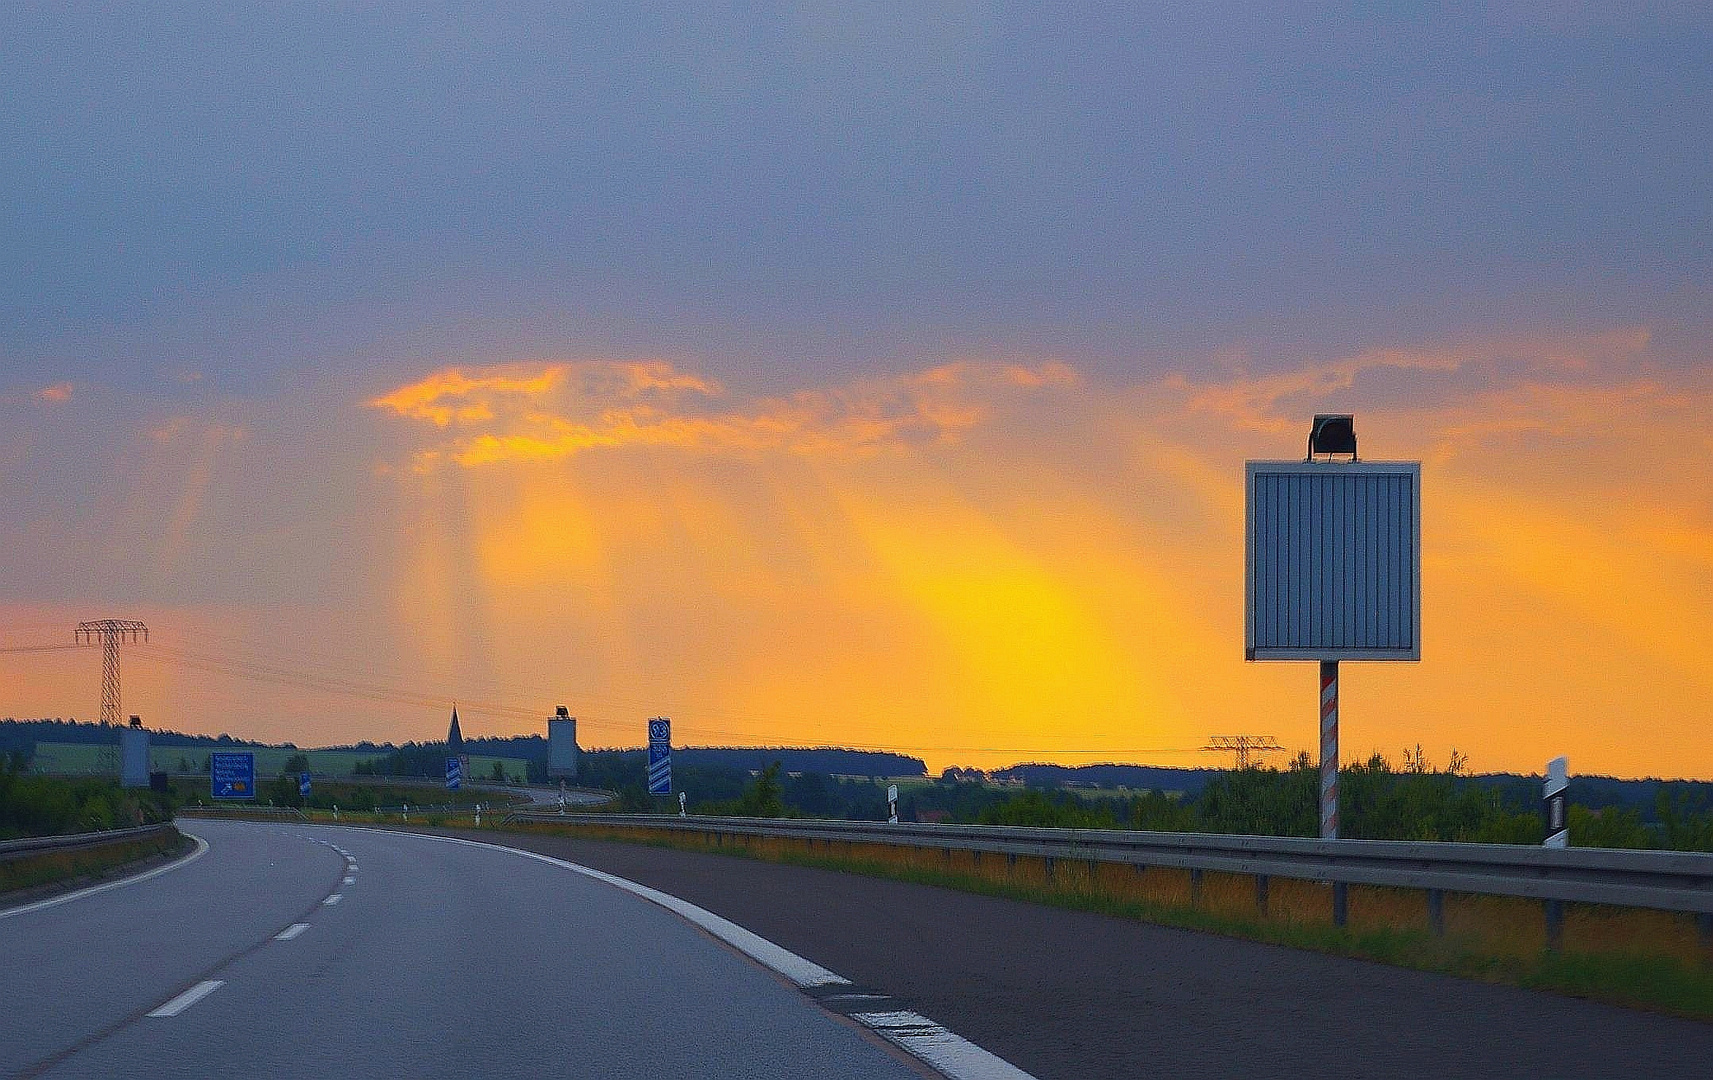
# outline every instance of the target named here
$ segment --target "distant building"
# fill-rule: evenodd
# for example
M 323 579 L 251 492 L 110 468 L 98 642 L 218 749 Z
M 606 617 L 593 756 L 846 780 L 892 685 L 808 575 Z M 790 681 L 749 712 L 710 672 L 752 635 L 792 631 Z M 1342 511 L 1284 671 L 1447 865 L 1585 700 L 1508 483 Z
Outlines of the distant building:
M 449 732 L 447 738 L 447 757 L 452 758 L 457 758 L 460 764 L 461 775 L 466 779 L 471 779 L 469 756 L 465 749 L 464 741 L 461 732 L 457 710 L 454 704 L 452 711 Z

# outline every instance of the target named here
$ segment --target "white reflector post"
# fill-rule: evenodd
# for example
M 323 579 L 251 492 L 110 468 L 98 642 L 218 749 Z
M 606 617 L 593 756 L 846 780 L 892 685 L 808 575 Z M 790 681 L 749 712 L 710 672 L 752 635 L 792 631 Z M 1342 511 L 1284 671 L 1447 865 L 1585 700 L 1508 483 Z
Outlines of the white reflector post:
M 1568 825 L 1566 799 L 1568 780 L 1567 757 L 1561 756 L 1548 762 L 1546 778 L 1543 787 L 1543 799 L 1546 822 L 1546 836 L 1543 847 L 1564 848 L 1568 846 Z

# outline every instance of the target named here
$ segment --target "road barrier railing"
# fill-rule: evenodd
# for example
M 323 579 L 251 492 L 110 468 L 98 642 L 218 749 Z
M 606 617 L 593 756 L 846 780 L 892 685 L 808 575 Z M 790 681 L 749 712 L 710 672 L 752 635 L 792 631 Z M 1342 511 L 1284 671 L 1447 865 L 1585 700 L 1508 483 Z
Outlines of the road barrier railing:
M 83 850 L 117 844 L 122 844 L 168 836 L 174 832 L 172 824 L 157 824 L 137 827 L 66 835 L 31 837 L 0 841 L 0 862 L 63 852 Z
M 1546 902 L 1549 936 L 1556 938 L 1567 901 L 1695 913 L 1704 935 L 1713 935 L 1713 854 L 1584 848 L 1557 849 L 1470 843 L 1314 839 L 1213 834 L 813 820 L 514 811 L 506 821 L 632 828 L 713 835 L 749 836 L 817 842 L 885 845 L 1042 859 L 1050 875 L 1057 860 L 1187 869 L 1196 882 L 1203 871 L 1255 877 L 1258 904 L 1265 908 L 1266 880 L 1274 877 L 1340 885 L 1360 885 L 1425 890 L 1435 913 L 1445 892 L 1537 899 Z
M 180 807 L 177 812 L 179 816 L 231 817 L 248 816 L 296 821 L 307 821 L 301 810 L 293 807 L 259 806 L 240 804 L 205 804 Z

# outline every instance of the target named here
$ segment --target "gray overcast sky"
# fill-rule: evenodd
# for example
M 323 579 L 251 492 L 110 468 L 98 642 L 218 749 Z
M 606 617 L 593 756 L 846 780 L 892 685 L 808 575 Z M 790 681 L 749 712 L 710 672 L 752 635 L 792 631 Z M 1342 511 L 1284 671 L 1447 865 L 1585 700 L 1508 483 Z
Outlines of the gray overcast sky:
M 925 357 L 986 350 L 1073 356 L 1090 367 L 1178 362 L 1244 342 L 1288 357 L 1504 326 L 1650 322 L 1662 356 L 1673 351 L 1672 327 L 1701 319 L 1713 233 L 1713 24 L 1699 4 L 1622 17 L 1597 4 L 1503 4 L 1475 13 L 1432 5 L 1185 5 L 1181 7 L 907 3 L 883 5 L 384 5 L 9 5 L 0 19 L 0 360 L 10 375 L 154 388 L 176 369 L 203 371 L 229 393 L 263 395 L 312 371 L 391 373 L 433 363 L 569 354 L 695 356 L 708 369 L 757 380 L 899 368 Z

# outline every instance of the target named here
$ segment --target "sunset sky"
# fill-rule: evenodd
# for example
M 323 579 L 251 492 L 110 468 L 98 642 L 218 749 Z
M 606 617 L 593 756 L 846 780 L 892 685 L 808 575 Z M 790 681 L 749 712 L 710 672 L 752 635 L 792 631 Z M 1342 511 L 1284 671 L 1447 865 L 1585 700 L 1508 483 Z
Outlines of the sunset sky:
M 78 619 L 141 618 L 153 642 L 124 653 L 125 708 L 156 726 L 310 744 L 441 737 L 454 698 L 467 734 L 536 733 L 559 702 L 581 718 L 584 745 L 638 745 L 648 715 L 672 715 L 679 743 L 848 745 L 916 752 L 934 768 L 1034 760 L 1211 764 L 1209 734 L 1270 733 L 1295 750 L 1317 741 L 1314 665 L 1242 661 L 1243 461 L 1300 456 L 1313 412 L 1353 411 L 1365 459 L 1423 461 L 1423 661 L 1345 665 L 1345 753 L 1463 750 L 1477 770 L 1539 771 L 1557 753 L 1583 772 L 1713 777 L 1713 18 L 1702 4 L 1658 5 L 1644 18 L 1567 0 L 1472 13 L 1213 5 L 1184 13 L 993 4 L 700 5 L 680 16 L 616 5 L 277 6 L 7 6 L 0 34 L 0 716 L 97 716 L 99 652 L 3 650 L 70 642 Z

